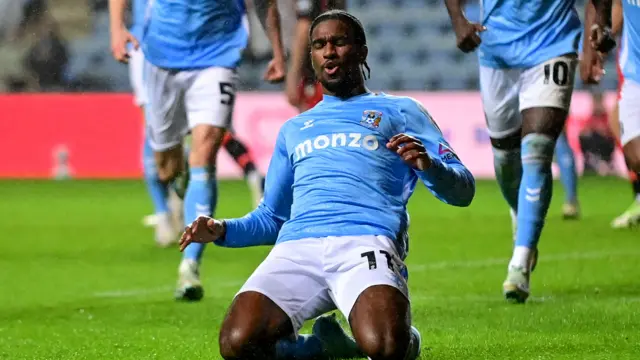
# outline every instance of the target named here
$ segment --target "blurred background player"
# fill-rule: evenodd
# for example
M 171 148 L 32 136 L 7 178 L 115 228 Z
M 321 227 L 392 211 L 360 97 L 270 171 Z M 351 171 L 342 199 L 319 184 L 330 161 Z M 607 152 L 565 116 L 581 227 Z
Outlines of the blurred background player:
M 172 182 L 184 171 L 182 142 L 187 133 L 192 134 L 188 163 L 189 180 L 184 199 L 184 220 L 189 223 L 202 214 L 210 216 L 214 213 L 217 200 L 217 190 L 215 172 L 217 153 L 232 118 L 237 78 L 237 68 L 241 61 L 242 53 L 248 42 L 248 33 L 244 2 L 236 0 L 184 0 L 180 1 L 154 0 L 145 20 L 142 47 L 146 59 L 145 68 L 145 86 L 147 90 L 147 129 L 151 147 L 154 151 L 159 179 L 166 183 Z M 179 267 L 179 275 L 176 298 L 186 300 L 200 300 L 204 293 L 199 278 L 199 266 L 204 247 L 200 244 L 194 244 L 185 251 Z M 127 43 L 132 42 L 136 48 L 139 42 L 124 26 L 124 13 L 127 0 L 110 0 L 112 50 L 117 60 L 128 61 Z M 266 77 L 268 81 L 281 81 L 284 76 L 284 54 L 281 41 L 277 6 L 275 1 L 269 1 L 268 34 L 273 46 L 274 59 L 268 66 Z
M 143 150 L 143 167 L 145 180 L 154 208 L 154 214 L 143 217 L 143 225 L 155 227 L 155 238 L 158 245 L 165 247 L 176 242 L 178 234 L 182 231 L 183 223 L 182 199 L 176 193 L 173 187 L 159 180 L 153 152 L 146 131 L 144 131 Z M 223 146 L 229 153 L 242 169 L 252 195 L 254 206 L 258 203 L 262 196 L 263 177 L 259 172 L 246 146 L 234 136 L 231 132 L 227 132 L 224 137 Z M 141 49 L 129 46 L 129 73 L 135 104 L 141 108 L 144 117 L 144 106 L 146 102 L 146 95 L 143 83 L 144 54 Z M 132 0 L 132 18 L 130 32 L 137 39 L 142 39 L 145 17 L 148 0 Z
M 285 90 L 289 103 L 301 112 L 308 110 L 322 100 L 322 86 L 316 79 L 313 73 L 309 52 L 309 29 L 314 18 L 326 11 L 334 9 L 343 10 L 346 8 L 346 0 L 296 0 L 294 4 L 297 16 L 297 20 L 295 28 L 288 69 Z
M 144 218 L 143 223 L 148 226 L 155 226 L 157 234 L 164 234 L 162 243 L 170 244 L 177 240 L 176 234 L 182 231 L 183 226 L 182 211 L 176 212 L 175 209 L 182 208 L 182 201 L 176 194 L 173 187 L 169 187 L 169 207 L 167 207 L 166 192 L 167 185 L 161 182 L 158 178 L 152 151 L 145 132 L 144 148 L 143 153 L 145 176 L 150 194 L 154 203 L 155 213 Z M 232 131 L 226 131 L 223 141 L 223 147 L 232 157 L 242 170 L 250 190 L 254 206 L 258 204 L 262 197 L 264 178 L 260 173 L 246 145 L 236 137 Z M 144 56 L 141 50 L 131 47 L 129 67 L 132 85 L 137 105 L 143 107 L 146 100 L 146 96 L 142 87 Z M 132 21 L 131 34 L 141 40 L 147 4 L 147 0 L 134 0 L 132 6 Z M 166 219 L 173 217 L 173 224 L 178 224 L 178 232 L 170 237 L 168 229 Z M 240 2 L 246 12 L 245 2 Z M 167 212 L 173 216 L 166 216 Z
M 574 2 L 561 0 L 551 1 L 506 2 L 487 0 L 482 1 L 483 14 L 480 23 L 472 23 L 465 17 L 460 0 L 445 0 L 456 36 L 458 47 L 464 52 L 474 51 L 479 45 L 480 87 L 484 110 L 493 149 L 495 170 L 498 183 L 515 219 L 515 246 L 503 287 L 505 299 L 523 303 L 529 296 L 530 275 L 537 260 L 537 248 L 551 199 L 552 189 L 551 165 L 557 140 L 564 129 L 573 90 L 573 76 L 577 61 L 577 47 L 581 30 L 580 20 L 574 8 Z
M 154 213 L 143 218 L 143 224 L 155 227 L 155 241 L 160 247 L 165 247 L 177 242 L 177 236 L 182 230 L 183 225 L 182 214 L 182 201 L 168 185 L 160 180 L 155 162 L 154 155 L 149 142 L 146 130 L 144 133 L 142 156 L 142 160 L 145 182 L 154 207 Z M 140 49 L 130 45 L 129 50 L 129 76 L 134 95 L 134 101 L 136 106 L 140 107 L 144 125 L 144 115 L 147 99 L 143 81 L 144 55 Z M 147 0 L 133 0 L 130 33 L 137 39 L 142 39 L 142 35 L 147 4 Z
M 621 36 L 622 41 L 616 55 L 618 79 L 617 99 L 609 117 L 609 123 L 619 147 L 623 152 L 628 170 L 634 196 L 632 204 L 620 215 L 611 222 L 612 227 L 618 229 L 634 226 L 640 222 L 640 177 L 638 172 L 633 170 L 631 158 L 622 146 L 621 129 L 624 119 L 620 118 L 620 113 L 619 109 L 624 85 L 626 78 L 626 73 L 631 73 L 634 65 L 633 61 L 638 59 L 638 52 L 634 58 L 634 49 L 626 49 L 629 45 L 629 39 L 623 30 L 626 24 L 623 4 L 618 0 L 614 0 L 612 6 L 612 21 L 611 32 L 613 36 Z M 589 43 L 588 37 L 585 37 L 583 44 L 586 56 L 581 67 L 581 76 L 584 83 L 595 84 L 599 83 L 604 74 L 603 67 L 603 57 L 594 53 Z M 594 22 L 596 14 L 596 9 L 590 1 L 585 8 L 585 33 L 587 33 Z M 629 38 L 637 38 L 638 29 L 629 28 L 636 33 Z M 636 8 L 629 6 L 629 12 L 633 13 Z M 625 65 L 628 71 L 622 70 Z M 636 45 L 636 52 L 640 46 Z
M 580 209 L 577 192 L 578 178 L 575 160 L 574 150 L 570 147 L 566 132 L 562 132 L 556 143 L 555 152 L 555 160 L 558 165 L 561 184 L 564 190 L 565 198 L 562 208 L 562 215 L 564 219 L 577 219 L 580 215 Z M 480 16 L 481 12 L 480 5 L 478 0 L 462 0 L 464 7 L 466 16 L 469 21 L 476 22 L 481 22 Z M 511 212 L 512 220 L 515 223 L 515 213 Z

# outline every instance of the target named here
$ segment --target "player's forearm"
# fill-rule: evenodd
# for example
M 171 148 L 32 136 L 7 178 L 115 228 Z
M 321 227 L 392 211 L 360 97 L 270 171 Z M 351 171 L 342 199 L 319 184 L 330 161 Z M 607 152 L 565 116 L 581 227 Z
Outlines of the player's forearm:
M 257 0 L 255 3 L 257 13 L 261 23 L 271 43 L 274 58 L 284 58 L 284 48 L 282 40 L 282 36 L 280 16 L 277 4 L 277 0 Z
M 448 11 L 452 23 L 454 27 L 461 21 L 467 20 L 463 10 L 464 0 L 445 0 L 446 7 Z
M 109 0 L 109 8 L 110 28 L 113 29 L 117 28 L 121 28 L 125 26 L 125 12 L 128 4 L 128 0 Z
M 297 20 L 296 28 L 296 32 L 292 49 L 289 68 L 289 76 L 297 78 L 300 78 L 304 67 L 306 55 L 309 49 L 309 34 L 308 34 L 311 22 L 308 18 L 301 18 Z
M 258 208 L 245 216 L 241 218 L 225 220 L 225 235 L 219 240 L 214 243 L 219 246 L 233 248 L 238 248 L 265 245 L 271 245 L 275 244 L 280 229 L 285 220 L 278 217 L 267 207 L 261 204 Z
M 595 8 L 595 14 L 594 23 L 604 28 L 605 27 L 611 28 L 612 16 L 612 10 L 613 0 L 591 0 Z
M 591 28 L 594 23 L 595 19 L 595 13 L 596 11 L 593 3 L 587 2 L 585 7 L 584 22 L 584 27 L 582 39 L 582 52 L 585 53 L 589 52 L 591 48 L 590 45 L 590 38 L 589 34 L 591 33 Z
M 614 0 L 612 10 L 612 29 L 611 27 L 612 36 L 618 36 L 622 29 L 623 24 L 623 20 L 622 5 L 620 0 Z
M 448 164 L 444 163 L 438 159 L 433 159 L 430 167 L 424 171 L 417 171 L 418 176 L 425 185 L 437 198 L 445 203 L 455 206 L 464 207 L 469 206 L 473 199 L 475 194 L 475 179 L 468 169 L 463 164 Z

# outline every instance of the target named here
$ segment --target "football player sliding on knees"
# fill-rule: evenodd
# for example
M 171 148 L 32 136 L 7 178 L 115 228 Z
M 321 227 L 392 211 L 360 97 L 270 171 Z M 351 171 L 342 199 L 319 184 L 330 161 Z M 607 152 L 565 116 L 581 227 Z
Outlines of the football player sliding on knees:
M 315 76 L 322 83 L 323 99 L 317 105 L 285 122 L 279 131 L 267 174 L 264 197 L 258 208 L 241 218 L 219 220 L 208 217 L 197 217 L 180 238 L 180 249 L 186 252 L 194 245 L 213 242 L 218 246 L 232 248 L 274 245 L 269 254 L 247 280 L 235 297 L 220 327 L 219 342 L 220 354 L 225 360 L 338 359 L 368 357 L 373 360 L 415 360 L 421 355 L 421 336 L 411 322 L 411 307 L 407 282 L 408 225 L 407 203 L 417 184 L 421 183 L 439 200 L 451 206 L 467 207 L 475 195 L 475 179 L 455 154 L 427 110 L 413 98 L 369 92 L 364 83 L 371 70 L 366 62 L 368 50 L 364 28 L 357 18 L 345 11 L 333 10 L 317 16 L 309 27 L 310 54 Z M 348 321 L 353 337 L 346 334 L 331 315 L 323 315 L 338 309 Z M 299 330 L 307 320 L 314 320 L 311 334 L 300 334 Z

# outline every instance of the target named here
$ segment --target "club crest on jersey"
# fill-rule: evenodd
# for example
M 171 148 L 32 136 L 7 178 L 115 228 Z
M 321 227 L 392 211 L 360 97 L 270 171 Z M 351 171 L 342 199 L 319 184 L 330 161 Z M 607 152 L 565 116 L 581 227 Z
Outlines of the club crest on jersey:
M 373 128 L 378 128 L 383 116 L 382 112 L 373 110 L 365 110 L 363 113 L 361 123 L 362 124 L 368 127 Z
M 438 154 L 440 157 L 442 161 L 446 161 L 454 159 L 459 159 L 458 157 L 448 145 L 441 143 L 440 142 L 439 147 Z

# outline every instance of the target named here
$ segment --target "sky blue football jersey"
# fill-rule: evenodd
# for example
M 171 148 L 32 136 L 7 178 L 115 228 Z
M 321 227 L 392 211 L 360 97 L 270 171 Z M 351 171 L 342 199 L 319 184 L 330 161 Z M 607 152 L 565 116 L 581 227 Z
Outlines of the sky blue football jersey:
M 241 62 L 242 54 L 248 43 L 248 28 L 245 18 L 245 6 L 243 2 L 238 0 L 152 0 L 148 16 L 145 22 L 142 46 L 146 59 L 156 66 L 167 69 L 182 70 L 193 70 L 213 67 L 236 68 Z
M 405 254 L 408 248 L 407 231 L 409 221 L 406 205 L 419 179 L 441 201 L 458 206 L 467 206 L 476 192 L 474 178 L 458 158 L 427 111 L 414 98 L 368 93 L 345 100 L 325 95 L 323 101 L 310 110 L 287 121 L 280 130 L 266 178 L 264 199 L 257 209 L 240 219 L 227 220 L 227 234 L 219 245 L 233 247 L 270 244 L 307 238 L 356 235 L 383 235 L 395 240 L 400 254 Z M 389 139 L 400 132 L 417 137 L 423 142 L 433 162 L 430 168 L 423 172 L 411 168 L 393 151 L 385 148 Z
M 479 61 L 482 66 L 494 68 L 531 68 L 548 60 L 569 53 L 577 53 L 582 26 L 577 12 L 575 8 L 575 0 L 482 0 L 481 15 L 481 23 L 488 29 L 480 34 L 482 42 L 478 50 Z

